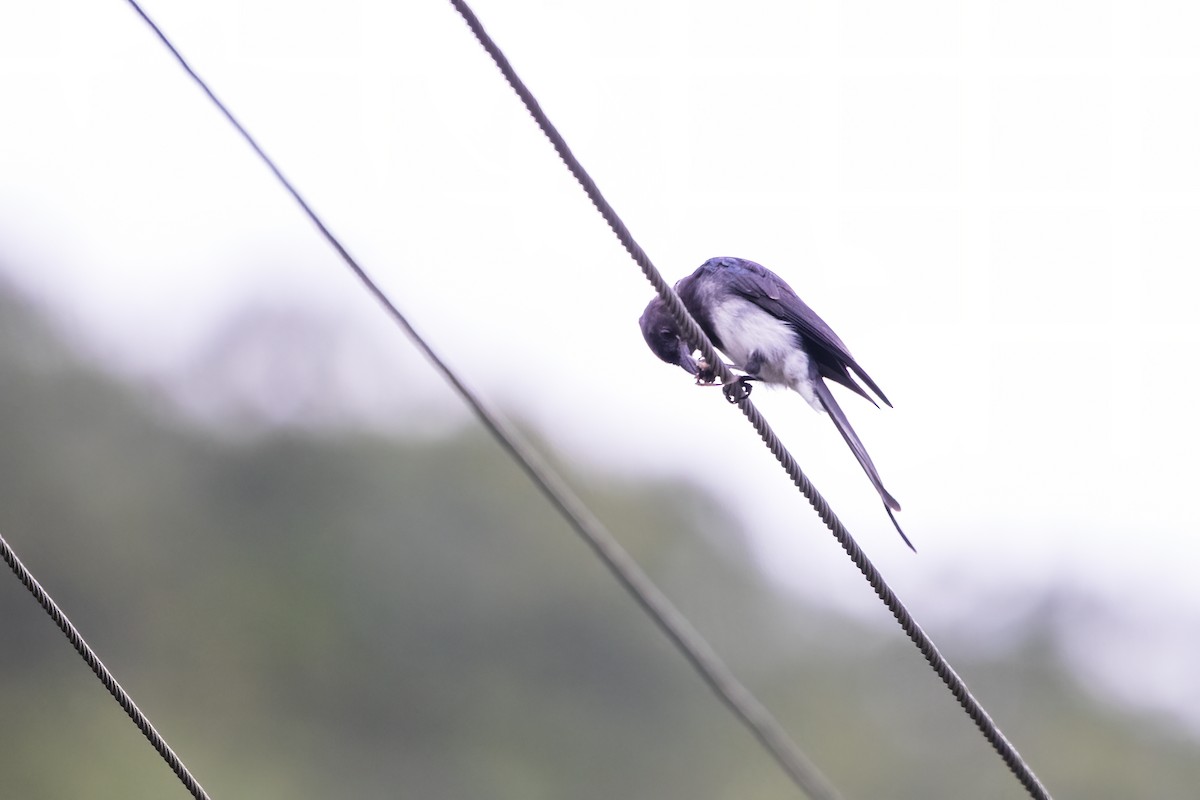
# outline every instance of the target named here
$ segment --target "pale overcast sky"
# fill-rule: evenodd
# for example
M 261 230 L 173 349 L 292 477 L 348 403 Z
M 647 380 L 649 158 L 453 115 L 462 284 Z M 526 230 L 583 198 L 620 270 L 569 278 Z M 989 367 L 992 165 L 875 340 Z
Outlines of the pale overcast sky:
M 1060 582 L 1097 596 L 1114 611 L 1112 624 L 1075 645 L 1101 679 L 1144 685 L 1149 662 L 1169 701 L 1200 705 L 1200 656 L 1184 636 L 1200 619 L 1197 519 L 1197 268 L 1200 264 L 1200 8 L 1188 2 L 852 1 L 830 3 L 627 0 L 586 3 L 478 0 L 474 8 L 661 271 L 674 280 L 715 254 L 754 258 L 782 275 L 838 332 L 897 407 L 878 410 L 849 396 L 843 404 L 904 511 L 900 517 L 921 555 L 905 550 L 837 432 L 794 394 L 761 390 L 754 397 L 894 586 L 924 619 L 955 620 L 972 608 Z M 752 527 L 770 572 L 798 590 L 872 617 L 880 613 L 862 581 L 735 410 L 648 354 L 635 323 L 651 291 L 447 2 L 146 1 L 145 7 L 444 356 L 487 395 L 542 426 L 556 447 L 622 472 L 695 477 Z M 346 382 L 391 394 L 396 415 L 454 404 L 250 152 L 123 1 L 8 3 L 0 17 L 0 269 L 86 340 L 89 351 L 139 375 L 171 374 L 245 303 L 311 306 L 357 329 L 366 355 L 347 366 Z

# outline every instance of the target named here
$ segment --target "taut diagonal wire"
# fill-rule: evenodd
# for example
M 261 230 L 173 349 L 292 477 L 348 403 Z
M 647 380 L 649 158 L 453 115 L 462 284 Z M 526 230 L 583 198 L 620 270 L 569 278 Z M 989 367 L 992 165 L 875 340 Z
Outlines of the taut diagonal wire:
M 158 37 L 169 52 L 267 166 L 350 269 L 437 370 L 465 400 L 480 421 L 599 558 L 726 706 L 744 723 L 763 747 L 776 759 L 799 788 L 814 800 L 838 800 L 839 794 L 796 745 L 778 721 L 734 675 L 697 630 L 681 614 L 560 477 L 504 419 L 458 377 L 454 370 L 437 354 L 313 210 L 279 168 L 135 0 L 126 0 Z
M 4 538 L 0 534 L 0 555 L 13 571 L 18 579 L 30 592 L 46 613 L 51 617 L 79 654 L 196 800 L 208 800 L 209 796 L 120 684 L 88 644 L 66 615 L 29 571 Z
M 1050 795 L 1036 775 L 919 625 L 820 494 L 747 396 L 738 401 L 739 407 L 796 485 L 811 504 L 893 615 L 989 742 L 1035 800 L 1050 800 Z M 464 0 L 450 0 L 480 43 L 489 54 L 602 216 L 669 308 L 687 339 L 701 351 L 707 362 L 715 367 L 724 382 L 728 382 L 731 376 L 722 359 L 718 358 L 710 341 L 639 245 L 555 128 L 502 52 Z

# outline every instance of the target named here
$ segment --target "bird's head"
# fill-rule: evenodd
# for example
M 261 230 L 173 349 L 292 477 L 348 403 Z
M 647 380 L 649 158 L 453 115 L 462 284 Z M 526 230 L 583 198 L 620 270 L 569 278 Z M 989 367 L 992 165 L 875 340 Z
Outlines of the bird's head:
M 646 342 L 655 355 L 665 362 L 679 366 L 690 374 L 695 375 L 699 372 L 699 366 L 692 355 L 692 348 L 680 334 L 676 321 L 661 298 L 656 296 L 648 305 L 639 320 L 642 332 Z

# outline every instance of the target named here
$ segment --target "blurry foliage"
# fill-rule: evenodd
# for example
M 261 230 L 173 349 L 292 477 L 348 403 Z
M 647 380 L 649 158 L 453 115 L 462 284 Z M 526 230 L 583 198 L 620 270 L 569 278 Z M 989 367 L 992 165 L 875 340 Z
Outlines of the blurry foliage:
M 222 436 L 183 422 L 164 401 L 75 362 L 30 310 L 0 294 L 0 529 L 215 798 L 714 798 L 784 798 L 797 793 L 492 442 L 476 431 L 422 442 L 277 429 L 251 437 Z M 754 689 L 776 710 L 802 746 L 848 798 L 1020 798 L 1022 791 L 908 643 L 780 597 L 754 571 L 732 522 L 688 485 L 626 483 L 609 476 L 576 476 L 595 509 Z M 0 793 L 4 798 L 179 797 L 185 792 L 15 579 L 0 577 Z M 965 658 L 953 641 L 943 643 L 987 706 L 1058 797 L 1193 798 L 1200 784 L 1196 744 L 1147 720 L 1097 705 L 1061 671 L 1035 629 L 1017 652 L 984 660 Z

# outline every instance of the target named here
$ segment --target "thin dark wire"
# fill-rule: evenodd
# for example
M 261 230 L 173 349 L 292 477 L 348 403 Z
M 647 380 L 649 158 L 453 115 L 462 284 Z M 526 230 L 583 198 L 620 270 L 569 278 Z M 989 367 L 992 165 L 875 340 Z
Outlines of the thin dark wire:
M 740 408 L 796 485 L 811 504 L 910 638 L 1030 795 L 1037 800 L 1050 800 L 1049 793 L 1031 769 L 896 595 L 784 446 L 748 397 L 744 396 L 737 402 Z M 718 358 L 712 344 L 682 304 L 677 295 L 654 266 L 545 114 L 539 104 L 464 0 L 450 0 L 480 43 L 489 54 L 602 216 L 669 308 L 688 340 L 699 349 L 707 362 L 715 367 L 723 382 L 728 383 L 732 377 L 722 359 Z
M 1 534 L 0 537 L 0 555 L 45 611 L 51 617 L 84 660 L 196 800 L 208 800 L 209 796 L 96 654 L 53 599 L 46 592 L 25 566 Z
M 757 740 L 770 752 L 802 791 L 815 800 L 836 800 L 840 796 L 826 778 L 811 763 L 765 706 L 739 681 L 702 636 L 673 605 L 553 469 L 534 450 L 494 409 L 468 387 L 426 342 L 397 307 L 337 239 L 272 160 L 196 72 L 135 0 L 127 0 L 189 75 L 262 160 L 357 277 L 432 364 L 470 406 L 483 425 L 515 461 L 668 638 L 726 706 L 749 728 Z

